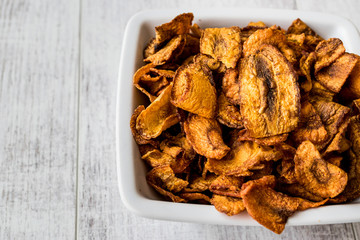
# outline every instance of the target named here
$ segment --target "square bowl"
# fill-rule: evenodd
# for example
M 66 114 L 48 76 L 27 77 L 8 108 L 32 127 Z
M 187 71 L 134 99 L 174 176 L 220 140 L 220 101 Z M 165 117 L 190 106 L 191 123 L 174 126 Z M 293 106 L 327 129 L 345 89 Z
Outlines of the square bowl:
M 219 212 L 211 205 L 205 205 L 189 203 L 175 203 L 166 201 L 148 185 L 145 178 L 147 170 L 145 163 L 141 160 L 137 145 L 133 139 L 129 124 L 132 113 L 137 106 L 147 102 L 146 98 L 132 85 L 132 77 L 136 70 L 143 65 L 143 50 L 148 42 L 155 34 L 154 27 L 170 21 L 179 14 L 191 11 L 194 15 L 194 22 L 203 28 L 210 27 L 224 27 L 237 26 L 244 27 L 251 21 L 255 22 L 262 21 L 269 26 L 276 24 L 286 30 L 297 17 L 301 19 L 325 39 L 333 37 L 340 38 L 343 42 L 347 52 L 360 54 L 360 38 L 356 28 L 346 19 L 333 15 L 322 13 L 291 10 L 257 9 L 206 9 L 202 10 L 186 9 L 168 9 L 166 10 L 151 10 L 138 13 L 129 20 L 125 32 L 121 55 L 119 73 L 117 99 L 116 140 L 118 181 L 121 198 L 125 206 L 130 210 L 139 215 L 150 218 L 178 221 L 228 225 L 256 226 L 260 225 L 248 215 L 246 211 L 231 217 Z M 325 206 L 295 213 L 288 221 L 286 225 L 309 225 L 354 222 L 360 221 L 360 198 L 350 203 Z

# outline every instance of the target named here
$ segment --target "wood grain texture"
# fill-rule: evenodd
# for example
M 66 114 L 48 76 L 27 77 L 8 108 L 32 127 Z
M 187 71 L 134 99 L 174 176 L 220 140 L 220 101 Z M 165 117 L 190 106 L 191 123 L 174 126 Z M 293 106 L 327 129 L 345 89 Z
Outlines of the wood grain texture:
M 115 167 L 115 127 L 114 123 L 116 106 L 115 102 L 118 68 L 118 61 L 124 29 L 128 19 L 136 12 L 147 9 L 171 8 L 228 7 L 262 7 L 296 9 L 296 1 L 238 1 L 232 0 L 222 1 L 208 0 L 192 1 L 188 0 L 176 1 L 146 0 L 123 1 L 109 0 L 101 2 L 83 0 L 82 8 L 82 37 L 80 107 L 80 119 L 79 190 L 78 235 L 79 239 L 325 239 L 354 239 L 353 229 L 351 224 L 287 227 L 281 236 L 277 235 L 262 227 L 247 227 L 225 226 L 173 222 L 148 219 L 137 216 L 125 209 L 120 200 L 118 193 Z
M 77 108 L 78 44 L 78 18 L 79 6 L 77 2 L 7 0 L 1 1 L 0 8 L 0 191 L 0 239 L 73 239 L 75 235 L 76 189 Z

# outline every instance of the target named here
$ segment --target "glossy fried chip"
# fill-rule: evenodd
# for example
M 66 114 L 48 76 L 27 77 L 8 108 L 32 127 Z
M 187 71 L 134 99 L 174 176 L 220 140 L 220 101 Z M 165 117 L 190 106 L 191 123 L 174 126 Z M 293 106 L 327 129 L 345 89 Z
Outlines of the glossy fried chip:
M 297 81 L 297 76 L 288 62 L 280 52 L 274 47 L 270 45 L 262 45 L 257 53 L 249 56 L 241 61 L 239 76 L 240 90 L 240 109 L 243 119 L 245 128 L 249 131 L 250 136 L 260 138 L 277 135 L 289 132 L 295 129 L 298 123 L 300 108 L 300 93 Z
M 217 120 L 222 124 L 227 126 L 231 128 L 243 128 L 242 118 L 241 116 L 240 109 L 234 105 L 230 103 L 226 97 L 223 93 L 220 93 L 218 99 L 218 107 Z
M 215 194 L 216 194 L 233 197 L 240 197 L 241 185 L 243 184 L 244 180 L 242 177 L 238 177 L 221 175 L 216 178 L 211 184 L 209 188 L 209 190 Z
M 182 179 L 176 177 L 173 171 L 169 165 L 164 165 L 152 169 L 147 175 L 147 180 L 149 184 L 158 186 L 159 187 L 163 189 L 166 189 L 170 191 L 175 193 L 179 192 L 183 189 L 188 185 L 188 182 Z
M 317 80 L 323 85 L 327 88 L 334 92 L 338 93 L 341 89 L 346 80 L 355 66 L 357 59 L 354 55 L 347 53 L 345 53 L 342 55 L 333 62 L 330 66 L 323 68 L 315 75 Z
M 222 160 L 208 159 L 208 160 L 205 166 L 206 169 L 218 175 L 246 176 L 252 175 L 251 170 L 255 167 L 259 165 L 263 161 L 274 161 L 279 160 L 282 156 L 281 152 L 275 150 L 267 146 L 263 146 L 259 145 L 254 142 L 247 141 L 241 142 L 236 140 L 231 147 L 230 151 Z
M 306 101 L 301 104 L 301 108 L 299 122 L 298 127 L 292 134 L 292 139 L 298 144 L 304 141 L 308 140 L 315 144 L 322 144 L 328 139 L 328 135 L 326 130 L 322 122 L 320 117 L 315 109 L 312 104 Z
M 208 158 L 221 159 L 227 154 L 230 149 L 223 141 L 222 136 L 222 132 L 219 123 L 215 119 L 211 119 L 205 118 L 194 114 L 190 114 L 184 124 L 184 128 L 186 135 L 186 137 L 196 152 Z
M 159 26 L 155 27 L 155 41 L 157 45 L 159 45 L 163 43 L 177 35 L 181 35 L 189 33 L 192 23 L 192 21 L 194 17 L 192 13 L 184 13 L 177 16 L 170 22 L 163 24 Z
M 321 41 L 316 47 L 315 52 L 317 59 L 317 60 L 314 67 L 315 67 L 315 75 L 320 70 L 325 67 L 329 66 L 331 64 L 344 53 L 345 53 L 345 49 L 341 40 L 337 38 L 329 38 L 331 39 Z
M 318 203 L 311 202 L 301 198 L 291 197 L 280 192 L 275 191 L 272 186 L 275 182 L 275 178 L 272 176 L 266 176 L 258 180 L 249 181 L 242 186 L 241 195 L 246 209 L 250 216 L 265 227 L 278 234 L 279 234 L 284 230 L 287 219 L 297 211 L 320 206 L 324 204 L 326 200 Z
M 292 64 L 296 62 L 296 55 L 294 51 L 288 46 L 286 35 L 281 31 L 277 29 L 271 28 L 267 28 L 258 30 L 251 35 L 249 37 L 243 44 L 243 56 L 248 57 L 256 53 L 264 44 L 271 45 L 275 47 L 280 50 L 280 51 L 288 61 Z
M 163 130 L 164 130 L 179 122 L 179 120 L 176 109 L 170 102 L 170 97 L 172 85 L 169 85 L 145 110 L 141 112 L 136 121 L 136 129 L 143 138 L 148 139 L 155 138 L 161 134 Z
M 295 166 L 295 172 L 298 183 L 308 191 L 314 194 L 324 198 L 331 198 L 335 197 L 341 193 L 344 189 L 347 183 L 348 179 L 347 174 L 340 168 L 322 159 L 320 154 L 314 145 L 309 141 L 304 141 L 298 148 L 294 158 Z
M 172 89 L 171 96 L 171 103 L 180 108 L 190 112 L 207 118 L 211 118 L 215 117 L 217 101 L 216 90 L 212 83 L 212 74 L 210 70 L 206 65 L 202 65 L 199 63 L 194 63 L 184 66 L 180 67 L 176 72 L 174 79 L 174 85 Z
M 240 90 L 239 85 L 238 70 L 236 69 L 227 69 L 222 79 L 222 90 L 224 94 L 231 103 L 235 105 L 239 105 L 240 103 Z
M 182 53 L 185 46 L 186 40 L 186 39 L 185 35 L 178 35 L 170 40 L 165 46 L 155 53 L 151 55 L 144 59 L 145 62 L 151 62 L 155 65 L 161 65 L 167 63 L 171 61 L 177 57 Z
M 239 27 L 231 27 L 227 28 L 206 28 L 203 32 L 200 41 L 200 52 L 208 55 L 224 63 L 227 68 L 235 68 L 236 65 L 241 55 L 242 46 L 241 42 L 240 33 L 241 31 Z
M 236 215 L 245 210 L 245 207 L 243 202 L 241 198 L 238 198 L 226 196 L 215 194 L 214 193 L 211 199 L 211 203 L 218 211 L 226 214 L 230 216 Z

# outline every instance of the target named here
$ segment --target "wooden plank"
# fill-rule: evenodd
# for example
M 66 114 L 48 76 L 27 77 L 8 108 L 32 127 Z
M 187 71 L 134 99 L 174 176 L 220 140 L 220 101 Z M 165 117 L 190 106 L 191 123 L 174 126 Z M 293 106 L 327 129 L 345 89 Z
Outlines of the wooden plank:
M 216 7 L 264 7 L 296 9 L 295 1 L 269 1 L 263 0 L 259 1 L 231 0 L 226 1 L 206 0 L 194 1 L 186 0 L 180 1 L 142 0 L 126 1 L 108 0 L 101 2 L 84 0 L 82 4 L 82 40 L 80 98 L 79 176 L 78 237 L 82 239 L 221 239 L 321 239 L 325 236 L 330 239 L 336 239 L 340 238 L 353 239 L 351 225 L 336 225 L 287 227 L 283 234 L 279 236 L 262 227 L 247 227 L 225 226 L 173 222 L 148 219 L 137 216 L 130 212 L 122 205 L 118 192 L 115 156 L 115 125 L 116 93 L 119 55 L 125 26 L 128 19 L 136 12 L 147 9 L 172 8 L 181 7 L 185 8 Z
M 54 0 L 40 1 L 6 0 L 1 2 L 0 7 L 0 154 L 0 239 L 73 239 L 75 234 L 76 194 L 77 129 L 78 41 L 78 20 L 79 4 L 75 2 L 63 2 Z
M 355 235 L 355 239 L 358 240 L 360 240 L 360 223 L 352 223 L 353 229 Z

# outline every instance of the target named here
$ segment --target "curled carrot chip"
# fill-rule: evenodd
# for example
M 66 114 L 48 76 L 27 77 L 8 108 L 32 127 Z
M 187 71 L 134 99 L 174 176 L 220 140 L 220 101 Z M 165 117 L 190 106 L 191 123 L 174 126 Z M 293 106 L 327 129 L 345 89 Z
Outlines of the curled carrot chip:
M 186 39 L 184 35 L 178 35 L 172 39 L 162 48 L 160 50 L 144 59 L 145 62 L 151 62 L 155 65 L 161 65 L 171 61 L 180 55 L 185 47 Z
M 271 146 L 279 144 L 283 142 L 287 139 L 288 135 L 289 134 L 282 134 L 268 137 L 260 138 L 255 138 L 250 136 L 249 132 L 245 129 L 238 131 L 238 136 L 237 140 L 240 141 L 253 141 L 260 145 L 264 145 Z
M 175 160 L 173 157 L 154 148 L 154 149 L 147 151 L 143 156 L 142 154 L 142 159 L 146 161 L 151 167 L 156 167 L 166 165 L 174 164 Z
M 271 176 L 266 176 L 258 180 L 249 181 L 242 186 L 241 194 L 246 210 L 254 219 L 267 228 L 278 234 L 279 234 L 284 230 L 287 219 L 297 211 L 320 206 L 324 204 L 326 200 L 319 202 L 311 202 L 301 198 L 291 197 L 285 194 L 278 192 L 273 189 L 275 182 L 274 176 L 270 175 Z
M 131 116 L 130 125 L 130 126 L 134 139 L 138 145 L 140 145 L 149 144 L 154 146 L 158 146 L 159 144 L 158 142 L 152 139 L 146 139 L 140 134 L 136 128 L 136 121 L 141 112 L 145 110 L 145 108 L 143 105 L 139 105 L 134 111 L 133 115 Z
M 296 56 L 293 50 L 288 46 L 287 39 L 285 35 L 282 31 L 276 29 L 270 28 L 264 28 L 266 29 L 261 29 L 255 32 L 244 42 L 243 47 L 243 53 L 244 57 L 248 57 L 256 53 L 260 48 L 264 44 L 268 45 L 272 45 L 281 51 L 281 52 L 290 63 L 296 62 Z
M 334 102 L 322 101 L 314 101 L 312 103 L 314 107 L 319 115 L 325 127 L 325 128 L 330 136 L 334 136 L 338 131 L 338 130 L 341 125 L 346 119 L 350 111 L 350 108 Z
M 319 42 L 323 40 L 319 35 L 304 22 L 301 19 L 297 18 L 299 19 L 294 20 L 287 30 L 287 34 L 303 34 L 305 35 L 304 46 L 305 44 L 310 51 L 316 50 L 315 49 L 315 48 Z
M 182 193 L 181 192 L 180 197 L 185 199 L 190 202 L 205 203 L 210 203 L 210 197 L 202 193 Z
M 194 56 L 193 62 L 199 63 L 200 65 L 204 65 L 208 66 L 211 70 L 216 71 L 217 71 L 222 68 L 222 63 L 216 59 L 213 58 L 207 55 L 201 53 Z
M 249 131 L 250 136 L 257 138 L 267 137 L 281 134 L 289 132 L 295 129 L 298 123 L 300 106 L 300 93 L 297 81 L 297 77 L 292 68 L 282 54 L 274 47 L 270 45 L 262 45 L 255 54 L 243 59 L 241 63 L 239 75 L 240 89 L 240 109 L 243 119 L 245 128 Z
M 306 79 L 306 81 L 303 81 L 300 85 L 300 87 L 305 91 L 303 92 L 308 92 L 312 89 L 313 75 L 313 67 L 316 61 L 316 56 L 314 52 L 309 53 L 311 54 L 305 55 L 300 59 L 300 71 L 305 75 Z
M 334 92 L 338 93 L 341 89 L 352 70 L 355 66 L 357 59 L 354 55 L 347 53 L 345 53 L 342 55 L 333 62 L 330 66 L 323 68 L 319 71 L 317 72 L 316 77 L 319 82 L 327 88 Z
M 299 144 L 304 141 L 308 140 L 315 144 L 322 144 L 328 139 L 328 135 L 320 117 L 315 109 L 312 104 L 306 101 L 301 104 L 301 108 L 298 128 L 292 133 L 292 138 L 295 142 Z
M 183 192 L 203 192 L 207 190 L 209 190 L 210 186 L 212 183 L 216 178 L 216 176 L 214 175 L 208 175 L 205 177 L 200 176 L 196 175 L 191 179 L 189 179 L 189 184 L 184 190 L 183 188 Z
M 258 21 L 260 22 L 251 22 L 245 27 L 241 28 L 241 38 L 242 42 L 245 42 L 249 37 L 250 36 L 255 32 L 260 29 L 264 29 L 267 28 L 266 24 L 264 22 Z
M 222 82 L 222 90 L 224 94 L 231 103 L 235 105 L 239 105 L 240 103 L 240 92 L 238 74 L 238 70 L 236 69 L 227 69 L 223 77 Z
M 211 199 L 211 204 L 220 212 L 222 212 L 228 215 L 228 216 L 232 216 L 238 214 L 246 209 L 242 200 L 243 199 L 232 197 L 219 195 L 215 193 Z
M 310 93 L 311 102 L 316 101 L 325 101 L 332 102 L 334 97 L 335 93 L 331 91 L 325 87 L 320 83 L 317 80 L 313 79 L 312 82 L 312 87 Z
M 155 35 L 156 33 L 155 41 L 156 45 L 160 45 L 170 39 L 177 35 L 181 35 L 189 33 L 192 23 L 192 21 L 194 17 L 192 13 L 184 13 L 177 16 L 171 21 L 162 25 L 155 27 Z
M 344 86 L 341 91 L 341 97 L 342 97 L 348 100 L 353 100 L 359 98 L 360 98 L 360 56 L 355 54 L 352 55 L 357 58 L 357 62 L 345 83 Z
M 216 194 L 228 196 L 233 197 L 240 197 L 241 185 L 243 184 L 244 180 L 243 178 L 239 177 L 220 175 L 222 176 L 217 177 L 211 184 L 209 190 L 210 188 L 210 191 Z
M 346 120 L 345 120 L 339 128 L 337 133 L 335 135 L 327 147 L 323 155 L 329 155 L 329 154 L 334 152 L 341 153 L 346 151 L 350 148 L 351 144 L 351 143 L 345 136 L 348 125 L 350 120 L 348 119 Z
M 349 154 L 350 160 L 348 168 L 348 183 L 343 193 L 341 193 L 339 197 L 341 201 L 338 202 L 346 201 L 350 201 L 360 197 L 360 115 L 350 117 L 349 132 L 349 137 L 352 144 Z
M 222 132 L 219 123 L 214 119 L 210 119 L 199 116 L 198 115 L 190 114 L 184 124 L 184 128 L 186 135 L 186 137 L 193 147 L 196 152 L 208 158 L 220 159 L 224 157 L 230 149 L 223 141 L 222 136 Z
M 147 180 L 149 184 L 155 185 L 163 189 L 166 189 L 170 191 L 175 193 L 179 192 L 183 189 L 188 185 L 188 182 L 182 179 L 176 177 L 173 171 L 169 165 L 163 165 L 165 166 L 160 166 L 152 169 L 147 175 Z
M 228 28 L 207 28 L 203 31 L 200 42 L 200 52 L 208 55 L 224 63 L 227 68 L 235 68 L 236 65 L 241 55 L 242 46 L 241 42 L 240 33 L 241 31 L 239 27 L 232 27 Z
M 243 126 L 241 114 L 239 108 L 232 104 L 228 100 L 223 93 L 220 93 L 219 97 L 218 98 L 218 109 L 217 120 L 222 124 L 232 128 L 242 128 Z
M 208 159 L 205 167 L 210 171 L 218 175 L 246 176 L 252 175 L 251 171 L 259 165 L 260 165 L 262 161 L 275 161 L 280 159 L 282 155 L 280 152 L 273 149 L 267 146 L 263 146 L 259 145 L 254 142 L 244 141 L 245 142 L 236 141 L 231 147 L 230 151 L 224 158 L 220 160 Z
M 136 121 L 136 129 L 140 134 L 143 138 L 148 139 L 155 138 L 161 134 L 163 130 L 164 130 L 175 124 L 179 121 L 177 114 L 176 109 L 170 102 L 170 97 L 172 85 L 169 85 L 145 110 L 140 113 Z
M 304 141 L 298 148 L 294 159 L 295 165 L 295 170 L 296 178 L 300 185 L 304 187 L 309 192 L 324 198 L 332 198 L 337 196 L 344 190 L 348 180 L 347 174 L 341 169 L 333 164 L 329 163 L 322 159 L 320 154 L 314 145 L 309 141 Z
M 176 72 L 174 79 L 174 85 L 172 89 L 171 96 L 171 103 L 180 108 L 207 118 L 213 118 L 216 113 L 216 104 L 217 100 L 215 87 L 210 83 L 213 81 L 211 72 L 209 68 L 205 65 L 201 65 L 198 63 L 194 63 L 192 64 L 180 67 Z
M 331 39 L 321 41 L 316 47 L 315 52 L 317 59 L 317 60 L 314 67 L 315 69 L 315 74 L 320 70 L 325 67 L 329 66 L 331 64 L 344 53 L 345 53 L 345 49 L 341 40 L 337 38 L 329 38 Z

